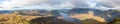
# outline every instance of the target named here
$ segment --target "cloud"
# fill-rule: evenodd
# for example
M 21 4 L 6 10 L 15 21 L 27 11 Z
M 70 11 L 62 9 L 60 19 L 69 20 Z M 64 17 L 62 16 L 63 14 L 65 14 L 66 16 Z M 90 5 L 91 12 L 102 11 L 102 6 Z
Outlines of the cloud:
M 120 8 L 120 2 L 119 4 L 120 0 L 98 0 L 99 3 L 103 4 L 103 6 L 111 8 Z
M 43 9 L 56 9 L 69 8 L 73 8 L 77 7 L 82 8 L 95 8 L 95 7 L 100 9 L 101 7 L 102 9 L 106 8 L 104 9 L 109 8 L 120 8 L 120 2 L 119 4 L 120 0 L 3 0 L 5 1 L 0 1 L 0 8 L 6 9 L 10 9 L 19 8 L 17 9 L 21 8 L 25 9 L 30 8 L 28 9 L 36 8 L 37 10 L 37 8 L 41 9 L 45 8 Z M 98 6 L 97 7 L 97 5 L 98 5 Z M 99 6 L 100 6 L 100 7 L 99 8 Z
M 9 1 L 2 1 L 2 4 L 1 2 L 0 7 L 7 8 L 7 9 L 11 9 L 15 7 L 22 7 L 30 5 L 33 3 L 40 3 L 44 0 L 13 0 Z
M 0 4 L 0 7 L 4 8 L 4 9 L 13 9 L 15 7 L 19 8 L 20 7 L 20 8 L 26 8 L 26 7 L 29 7 L 29 8 L 36 8 L 37 7 L 37 8 L 46 8 L 46 9 L 50 7 L 50 8 L 61 9 L 61 8 L 73 8 L 73 7 L 88 7 L 87 0 L 10 0 L 10 1 L 7 1 L 7 0 L 6 1 L 2 1 L 2 4 Z M 43 6 L 43 4 L 46 6 Z M 37 6 L 35 7 L 35 6 Z M 46 5 L 45 4 L 46 4 Z M 46 7 L 47 7 L 47 8 Z

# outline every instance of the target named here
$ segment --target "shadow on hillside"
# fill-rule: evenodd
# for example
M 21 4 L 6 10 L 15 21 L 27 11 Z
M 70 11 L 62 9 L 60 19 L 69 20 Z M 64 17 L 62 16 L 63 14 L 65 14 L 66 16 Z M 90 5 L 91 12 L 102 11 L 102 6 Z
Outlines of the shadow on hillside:
M 44 18 L 40 18 L 32 19 L 30 22 L 30 24 L 75 24 L 75 22 L 68 21 L 60 19 L 59 19 L 52 17 L 42 17 Z M 108 23 L 103 23 L 92 19 L 89 19 L 85 20 L 80 20 L 81 22 L 81 24 L 106 24 Z
M 65 20 L 59 19 L 52 17 L 42 17 L 44 18 L 40 18 L 32 19 L 30 22 L 30 24 L 74 24 L 74 22 L 67 21 Z
M 110 24 L 120 24 L 120 17 L 118 18 L 113 19 L 113 21 L 107 23 Z
M 84 24 L 107 24 L 107 22 L 100 22 L 93 19 L 88 19 L 84 20 L 81 20 L 81 23 Z

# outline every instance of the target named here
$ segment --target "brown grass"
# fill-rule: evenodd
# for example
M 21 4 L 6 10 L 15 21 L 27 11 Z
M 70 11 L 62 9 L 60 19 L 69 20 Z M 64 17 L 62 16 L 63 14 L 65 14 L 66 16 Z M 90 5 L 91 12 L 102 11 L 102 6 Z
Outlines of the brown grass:
M 76 18 L 81 20 L 92 19 L 93 19 L 100 22 L 106 22 L 105 19 L 97 16 L 94 16 L 94 13 L 90 11 L 88 14 L 79 14 L 71 16 L 69 17 L 74 18 Z
M 29 24 L 29 22 L 30 20 L 38 17 L 39 16 L 25 16 L 19 15 L 15 13 L 11 14 L 0 14 L 0 24 Z

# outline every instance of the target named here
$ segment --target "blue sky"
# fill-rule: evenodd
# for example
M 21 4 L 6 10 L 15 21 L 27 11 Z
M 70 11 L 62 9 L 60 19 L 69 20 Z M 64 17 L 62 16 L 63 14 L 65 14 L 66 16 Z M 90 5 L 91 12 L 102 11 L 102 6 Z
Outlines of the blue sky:
M 76 7 L 83 8 L 91 8 L 102 9 L 115 8 L 120 8 L 119 5 L 120 7 L 120 2 L 119 4 L 120 0 L 0 0 L 0 10 L 5 10 L 18 9 L 71 9 Z M 17 7 L 17 8 L 16 9 L 16 7 Z
M 0 4 L 4 1 L 6 0 L 0 0 Z

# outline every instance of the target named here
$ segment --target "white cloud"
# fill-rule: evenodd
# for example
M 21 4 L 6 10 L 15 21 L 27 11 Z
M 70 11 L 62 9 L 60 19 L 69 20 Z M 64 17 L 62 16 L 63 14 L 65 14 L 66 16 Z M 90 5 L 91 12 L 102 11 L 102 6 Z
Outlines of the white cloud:
M 98 0 L 98 2 L 102 4 L 106 7 L 116 8 L 120 8 L 120 2 L 119 4 L 120 0 Z
M 44 0 L 12 0 L 10 1 L 3 1 L 1 5 L 0 6 L 6 9 L 11 9 L 15 7 L 23 7 L 29 5 L 33 3 L 39 3 L 43 1 Z
M 13 9 L 15 7 L 21 7 L 21 8 L 25 7 L 29 7 L 34 6 L 31 8 L 35 8 L 35 5 L 38 5 L 41 6 L 41 4 L 45 4 L 49 6 L 43 6 L 46 7 L 50 8 L 48 7 L 57 8 L 64 8 L 77 7 L 87 7 L 88 5 L 86 1 L 87 0 L 12 0 L 10 1 L 3 1 L 1 5 L 0 6 L 1 7 L 3 7 L 5 9 Z M 39 6 L 37 6 L 37 7 L 38 7 Z
M 100 9 L 101 7 L 106 7 L 107 8 L 108 7 L 108 8 L 120 8 L 120 3 L 119 2 L 120 2 L 120 0 L 10 0 L 10 1 L 3 1 L 2 4 L 0 4 L 0 7 L 3 7 L 4 9 L 13 9 L 14 7 L 20 7 L 20 8 L 39 8 L 42 9 L 42 8 L 46 8 L 47 9 L 48 8 L 48 9 L 53 9 L 54 8 L 60 9 L 60 8 L 74 8 L 74 7 L 80 7 L 80 8 L 84 8 L 85 6 L 86 8 L 92 8 L 92 7 L 96 7 L 96 5 L 99 3 L 99 4 L 102 4 L 100 5 L 101 7 L 99 7 Z M 41 4 L 44 4 L 44 5 Z M 46 5 L 44 6 L 44 5 Z M 98 8 L 98 7 L 97 7 Z M 102 8 L 103 9 L 103 8 Z

